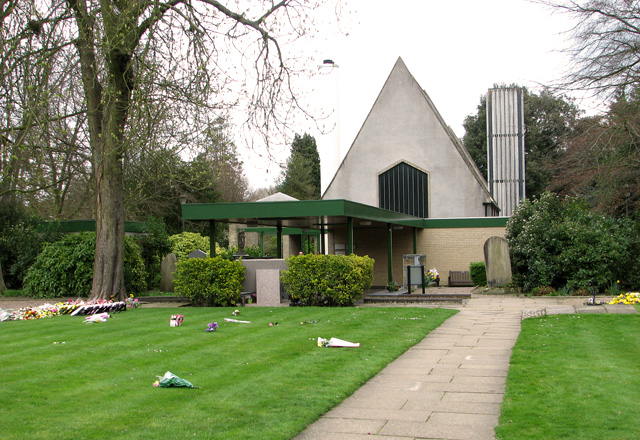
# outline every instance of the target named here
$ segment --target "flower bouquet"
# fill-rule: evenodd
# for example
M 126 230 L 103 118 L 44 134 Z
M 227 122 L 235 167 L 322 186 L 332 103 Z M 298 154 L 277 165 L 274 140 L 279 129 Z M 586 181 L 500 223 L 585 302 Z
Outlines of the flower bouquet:
M 172 315 L 170 319 L 170 327 L 176 327 L 181 325 L 184 319 L 184 316 L 179 314 L 175 315 Z
M 125 301 L 127 309 L 128 308 L 138 308 L 140 304 L 137 298 L 136 297 L 135 299 L 133 294 L 130 294 L 129 299 L 128 297 Z
M 332 338 L 328 340 L 320 337 L 317 340 L 318 346 L 323 348 L 330 347 L 341 347 L 356 348 L 361 345 L 358 343 L 354 343 L 343 340 L 336 338 Z

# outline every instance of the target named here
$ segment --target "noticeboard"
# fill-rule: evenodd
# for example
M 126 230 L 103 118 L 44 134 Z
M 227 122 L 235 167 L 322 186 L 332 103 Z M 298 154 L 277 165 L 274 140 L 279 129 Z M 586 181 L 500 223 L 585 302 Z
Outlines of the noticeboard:
M 410 291 L 412 285 L 421 285 L 423 294 L 425 293 L 424 272 L 424 266 L 420 265 L 407 265 L 407 285 Z

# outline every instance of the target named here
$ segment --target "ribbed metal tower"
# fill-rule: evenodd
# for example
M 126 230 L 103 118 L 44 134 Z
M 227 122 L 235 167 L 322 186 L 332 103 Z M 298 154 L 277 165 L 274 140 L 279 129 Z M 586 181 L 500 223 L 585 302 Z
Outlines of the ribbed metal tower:
M 487 99 L 487 131 L 488 175 L 487 179 L 491 193 L 501 209 L 500 216 L 511 216 L 521 200 L 525 198 L 525 161 L 524 138 L 524 106 L 522 89 L 516 88 L 497 88 L 488 90 Z

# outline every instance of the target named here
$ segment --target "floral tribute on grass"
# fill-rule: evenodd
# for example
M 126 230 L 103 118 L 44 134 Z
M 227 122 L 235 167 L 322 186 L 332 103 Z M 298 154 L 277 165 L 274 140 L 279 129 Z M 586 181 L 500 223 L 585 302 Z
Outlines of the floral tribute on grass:
M 54 304 L 47 303 L 40 306 L 32 307 L 24 307 L 12 312 L 0 310 L 0 321 L 10 321 L 40 319 L 63 315 L 78 316 L 89 316 L 104 313 L 110 313 L 124 311 L 129 307 L 138 307 L 138 305 L 128 307 L 128 303 L 124 301 L 109 301 L 103 300 L 86 302 L 77 298 L 75 301 L 71 300 Z M 131 301 L 131 303 L 138 304 L 137 299 Z
M 217 323 L 218 322 L 212 322 L 214 323 L 209 323 L 207 329 L 205 329 L 205 331 L 210 332 L 215 332 L 219 327 Z
M 629 293 L 619 295 L 613 298 L 608 304 L 614 305 L 617 304 L 631 305 L 640 303 L 640 292 L 627 292 Z
M 154 382 L 153 386 L 155 387 L 168 388 L 175 387 L 192 388 L 196 388 L 192 383 L 188 381 L 177 376 L 169 371 L 167 371 L 164 376 L 155 376 L 159 378 Z
M 85 317 L 85 323 L 102 323 L 107 321 L 107 320 L 112 316 L 107 313 L 99 313 L 101 314 L 96 314 L 88 316 Z
M 336 338 L 332 338 L 328 340 L 320 337 L 317 340 L 318 346 L 323 348 L 330 347 L 342 347 L 355 348 L 360 347 L 360 343 L 354 343 L 343 340 Z
M 181 325 L 184 319 L 184 316 L 180 314 L 175 314 L 177 315 L 172 315 L 170 319 L 170 327 L 176 327 Z
M 130 294 L 129 299 L 128 297 L 125 301 L 127 309 L 128 308 L 138 308 L 140 304 L 137 298 L 135 298 L 133 294 Z

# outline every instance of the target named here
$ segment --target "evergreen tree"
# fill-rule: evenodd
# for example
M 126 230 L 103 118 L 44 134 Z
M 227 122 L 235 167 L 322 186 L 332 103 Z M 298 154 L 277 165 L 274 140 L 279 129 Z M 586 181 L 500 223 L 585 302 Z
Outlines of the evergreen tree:
M 316 200 L 320 199 L 320 159 L 315 138 L 306 133 L 302 136 L 296 134 L 291 148 L 291 155 L 287 162 L 287 166 L 283 174 L 282 179 L 277 188 L 277 190 L 300 200 Z

